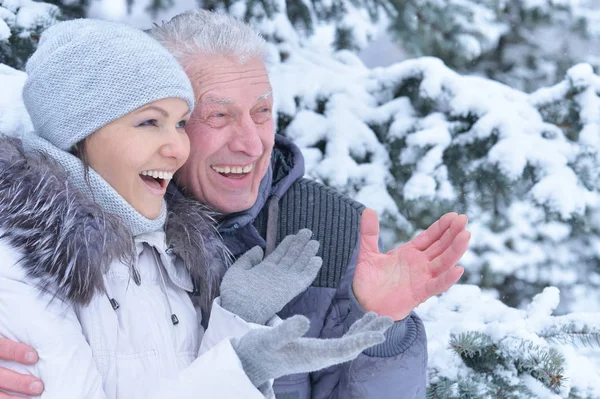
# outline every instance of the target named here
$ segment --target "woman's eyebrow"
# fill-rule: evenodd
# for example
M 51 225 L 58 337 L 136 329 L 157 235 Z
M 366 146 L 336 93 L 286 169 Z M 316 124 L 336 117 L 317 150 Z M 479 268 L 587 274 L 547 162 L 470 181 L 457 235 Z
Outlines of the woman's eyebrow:
M 138 113 L 141 112 L 152 109 L 153 110 L 155 110 L 159 112 L 166 118 L 170 117 L 169 116 L 169 114 L 167 111 L 160 107 L 153 105 L 151 105 L 138 110 Z

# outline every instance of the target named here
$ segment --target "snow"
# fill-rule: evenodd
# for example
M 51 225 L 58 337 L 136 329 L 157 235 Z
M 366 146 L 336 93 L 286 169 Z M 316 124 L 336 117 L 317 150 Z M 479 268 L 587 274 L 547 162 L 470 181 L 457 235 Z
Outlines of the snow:
M 531 378 L 525 379 L 528 386 L 542 398 L 565 398 L 574 390 L 586 393 L 590 397 L 600 397 L 600 370 L 589 357 L 589 349 L 582 346 L 573 346 L 543 338 L 549 331 L 548 326 L 586 324 L 599 328 L 600 324 L 597 314 L 583 313 L 566 316 L 552 316 L 559 302 L 559 290 L 553 287 L 546 288 L 543 292 L 534 297 L 530 304 L 524 309 L 511 308 L 472 285 L 455 285 L 445 294 L 430 299 L 417 308 L 417 312 L 424 322 L 428 334 L 429 368 L 430 375 L 455 379 L 459 376 L 468 377 L 474 374 L 473 370 L 465 366 L 458 355 L 447 346 L 451 335 L 466 332 L 480 332 L 485 334 L 503 351 L 521 351 L 523 343 L 543 348 L 555 348 L 565 356 L 566 364 L 564 373 L 568 378 L 560 393 L 554 396 L 538 382 Z M 506 376 L 512 376 L 517 379 L 515 370 L 505 369 L 501 372 Z
M 26 38 L 30 36 L 32 32 L 45 29 L 57 21 L 56 19 L 59 14 L 59 8 L 51 4 L 29 0 L 3 0 L 0 4 L 0 42 L 9 39 L 12 34 L 10 29 L 15 29 L 19 31 L 20 37 Z
M 58 9 L 56 6 L 50 4 L 28 0 L 20 0 L 20 7 L 16 17 L 15 24 L 25 30 L 24 37 L 27 37 L 29 31 L 33 30 L 39 26 L 43 27 L 48 26 L 54 21 L 54 15 Z
M 3 64 L 0 64 L 0 88 L 2 88 L 2 95 L 0 95 L 0 133 L 19 136 L 32 130 L 31 122 L 26 110 L 22 101 L 21 91 L 26 79 L 26 74 L 11 68 Z
M 561 313 L 587 308 L 600 311 L 600 298 L 593 288 L 582 290 L 574 288 L 600 279 L 593 262 L 600 253 L 597 236 L 584 235 L 574 228 L 572 222 L 598 210 L 598 172 L 600 168 L 598 152 L 598 77 L 584 64 L 573 67 L 564 81 L 552 87 L 528 94 L 479 77 L 459 75 L 447 68 L 440 60 L 429 58 L 409 60 L 384 68 L 344 65 L 319 56 L 318 52 L 304 48 L 293 51 L 287 62 L 273 65 L 271 71 L 278 111 L 293 120 L 284 132 L 299 145 L 309 160 L 306 165 L 308 176 L 327 183 L 358 199 L 381 214 L 386 247 L 391 248 L 399 238 L 391 232 L 398 229 L 410 236 L 426 226 L 411 224 L 408 209 L 399 209 L 396 197 L 411 204 L 413 212 L 452 203 L 448 210 L 457 210 L 457 205 L 466 201 L 472 235 L 470 250 L 463 260 L 471 283 L 479 283 L 486 269 L 493 273 L 493 284 L 500 284 L 502 276 L 514 275 L 527 283 L 556 284 L 565 292 L 559 309 Z M 578 142 L 568 139 L 559 125 L 540 111 L 566 98 L 575 89 L 580 92 L 572 98 L 583 122 Z M 488 173 L 496 168 L 495 177 L 514 188 L 506 204 L 500 202 L 501 221 L 477 204 L 481 201 L 490 201 L 492 197 L 473 185 L 480 173 Z M 470 181 L 462 194 L 450 177 L 446 154 L 452 148 L 465 148 L 459 166 Z M 406 97 L 394 97 L 397 89 L 411 80 L 416 80 L 419 103 Z M 475 145 L 485 146 L 485 153 L 475 158 L 465 149 Z M 588 219 L 589 229 L 599 225 Z M 381 125 L 387 135 L 376 132 Z M 422 116 L 424 101 L 428 108 Z M 393 153 L 396 143 L 403 143 Z
M 346 187 L 350 181 L 360 180 L 361 171 L 354 161 L 355 157 L 367 150 L 380 155 L 371 162 L 379 167 L 383 176 L 389 166 L 386 153 L 368 126 L 372 115 L 377 114 L 375 120 L 395 120 L 390 130 L 397 137 L 406 136 L 407 149 L 399 155 L 403 163 L 416 162 L 416 172 L 405 186 L 404 195 L 409 199 L 432 198 L 438 185 L 446 182 L 436 182 L 435 171 L 442 163 L 442 155 L 452 142 L 448 121 L 444 114 L 431 114 L 419 121 L 417 130 L 407 135 L 406 130 L 415 128 L 408 108 L 399 113 L 385 112 L 375 103 L 390 82 L 402 80 L 410 76 L 425 75 L 419 89 L 422 96 L 433 99 L 452 116 L 475 114 L 480 117 L 469 133 L 459 139 L 464 143 L 487 138 L 492 134 L 498 135 L 500 141 L 489 150 L 486 163 L 498 165 L 507 178 L 518 180 L 528 165 L 536 166 L 542 178 L 531 191 L 532 197 L 541 204 L 549 206 L 566 218 L 573 214 L 581 214 L 590 200 L 594 199 L 580 185 L 576 175 L 568 166 L 577 152 L 556 127 L 545 123 L 526 95 L 498 84 L 475 77 L 459 76 L 443 66 L 438 60 L 422 59 L 404 62 L 386 69 L 366 70 L 362 68 L 336 73 L 311 56 L 300 57 L 296 55 L 292 60 L 273 68 L 273 82 L 277 92 L 279 111 L 289 115 L 298 112 L 288 132 L 303 148 L 314 146 L 318 141 L 326 140 L 329 144 L 317 167 L 308 169 L 308 173 L 337 187 Z M 313 112 L 307 113 L 303 108 L 316 109 L 314 99 L 328 98 L 324 115 L 319 117 Z M 291 77 L 306 74 L 305 70 L 313 70 L 312 74 L 300 80 Z M 301 98 L 302 108 L 296 112 L 295 98 Z M 379 87 L 380 94 L 364 87 Z M 547 139 L 548 132 L 554 132 L 554 139 Z M 385 189 L 386 179 L 380 179 L 381 187 Z
M 91 1 L 88 11 L 87 17 L 122 22 L 143 29 L 147 29 L 151 27 L 153 23 L 159 23 L 164 20 L 169 20 L 174 16 L 185 11 L 197 8 L 197 3 L 193 0 L 179 0 L 172 2 L 172 6 L 160 10 L 154 15 L 149 15 L 148 10 L 151 4 L 152 0 L 137 0 L 132 3 L 130 11 L 128 9 L 127 0 L 103 0 L 101 1 Z
M 0 41 L 4 41 L 8 39 L 11 35 L 10 27 L 6 24 L 6 22 L 2 19 L 0 19 Z M 0 16 L 0 18 L 2 18 L 2 16 Z

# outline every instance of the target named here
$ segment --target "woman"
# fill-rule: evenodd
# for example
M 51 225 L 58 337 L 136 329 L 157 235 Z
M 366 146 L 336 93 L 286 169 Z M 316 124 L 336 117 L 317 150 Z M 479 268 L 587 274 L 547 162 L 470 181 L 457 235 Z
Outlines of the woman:
M 239 287 L 248 270 L 259 273 L 279 264 L 291 269 L 288 294 L 278 304 L 269 303 L 268 319 L 253 310 L 262 308 L 261 298 L 246 298 L 235 288 L 221 298 L 227 309 L 243 315 L 246 321 L 219 306 L 218 301 L 211 307 L 226 266 L 226 252 L 205 212 L 195 202 L 174 198 L 168 208 L 163 198 L 170 179 L 189 155 L 189 141 L 183 129 L 194 103 L 192 88 L 184 71 L 166 50 L 142 32 L 119 24 L 84 19 L 57 24 L 43 33 L 38 49 L 27 63 L 28 78 L 22 94 L 36 132 L 19 140 L 3 138 L 0 148 L 0 336 L 29 344 L 39 352 L 40 362 L 20 369 L 42 378 L 46 388 L 42 398 L 142 398 L 187 397 L 256 398 L 272 394 L 267 380 L 289 373 L 314 370 L 353 358 L 365 348 L 381 342 L 389 321 L 371 315 L 338 340 L 328 340 L 329 353 L 321 347 L 325 343 L 301 338 L 308 328 L 307 321 L 295 317 L 274 327 L 254 329 L 247 321 L 272 324 L 274 313 L 314 278 L 320 266 L 315 245 L 306 231 L 284 240 L 276 258 L 264 259 L 255 251 L 240 259 L 225 276 L 223 288 Z M 295 359 L 298 348 L 320 349 L 320 361 Z M 205 334 L 201 322 L 201 313 L 211 312 L 211 322 Z M 189 295 L 197 290 L 195 307 Z M 203 339 L 202 356 L 197 356 Z

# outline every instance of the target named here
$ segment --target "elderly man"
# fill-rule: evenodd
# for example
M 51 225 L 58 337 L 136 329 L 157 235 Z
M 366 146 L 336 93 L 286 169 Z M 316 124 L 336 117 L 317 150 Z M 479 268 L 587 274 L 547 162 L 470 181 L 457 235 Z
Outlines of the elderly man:
M 463 270 L 457 263 L 466 250 L 470 236 L 465 215 L 447 214 L 413 240 L 386 253 L 380 253 L 378 219 L 373 211 L 328 187 L 304 178 L 303 158 L 298 148 L 288 140 L 275 134 L 273 115 L 273 94 L 264 60 L 266 45 L 262 38 L 249 26 L 228 16 L 199 10 L 184 13 L 148 32 L 178 58 L 193 83 L 197 104 L 186 130 L 190 138 L 192 150 L 189 160 L 176 177 L 177 188 L 172 188 L 220 211 L 219 231 L 232 253 L 237 257 L 257 244 L 269 253 L 282 238 L 303 228 L 310 228 L 319 242 L 323 266 L 312 286 L 289 303 L 280 314 L 283 319 L 301 313 L 311 320 L 309 336 L 325 338 L 342 336 L 353 322 L 369 311 L 393 317 L 395 323 L 386 334 L 386 342 L 367 350 L 354 361 L 313 373 L 288 376 L 276 380 L 274 387 L 277 398 L 284 399 L 330 398 L 425 398 L 427 352 L 425 331 L 421 320 L 412 312 L 415 307 L 432 296 L 442 293 L 459 280 Z M 21 376 L 9 370 L 0 369 L 0 388 L 30 394 L 35 385 L 41 389 L 41 382 L 30 376 Z M 27 363 L 37 362 L 37 354 L 26 346 L 0 339 L 0 358 Z M 0 393 L 0 399 L 11 397 Z

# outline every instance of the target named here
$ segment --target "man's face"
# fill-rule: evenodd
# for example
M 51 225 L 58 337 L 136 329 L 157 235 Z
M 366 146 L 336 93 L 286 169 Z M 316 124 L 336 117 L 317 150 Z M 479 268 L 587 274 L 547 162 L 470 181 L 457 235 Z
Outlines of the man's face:
M 188 191 L 199 201 L 225 213 L 232 213 L 249 209 L 256 201 L 260 183 L 267 171 L 274 142 L 274 123 L 272 113 L 273 100 L 271 87 L 263 61 L 256 59 L 243 64 L 227 57 L 215 56 L 201 58 L 188 67 L 186 71 L 194 87 L 196 106 L 186 127 L 191 147 L 189 159 L 176 175 L 177 184 Z

